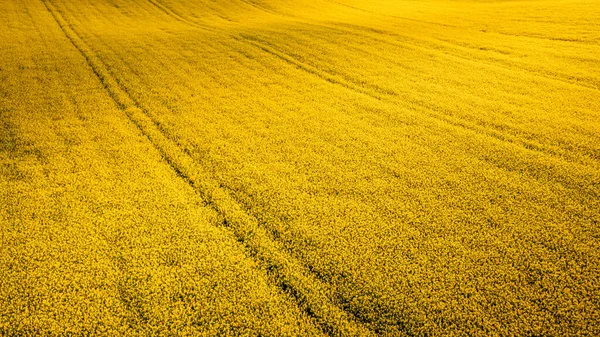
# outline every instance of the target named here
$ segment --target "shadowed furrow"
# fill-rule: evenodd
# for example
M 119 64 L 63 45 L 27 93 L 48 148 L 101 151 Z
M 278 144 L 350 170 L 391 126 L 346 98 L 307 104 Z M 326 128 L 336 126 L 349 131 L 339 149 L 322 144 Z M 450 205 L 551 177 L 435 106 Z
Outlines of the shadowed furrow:
M 121 87 L 98 58 L 94 55 L 54 8 L 52 2 L 44 1 L 45 4 L 72 43 L 80 51 L 117 104 L 126 113 L 129 118 L 148 138 L 178 175 L 198 191 L 224 218 L 223 224 L 231 229 L 239 240 L 247 247 L 250 253 L 275 279 L 277 285 L 296 299 L 300 307 L 309 313 L 327 333 L 338 336 L 355 335 L 370 335 L 369 331 L 353 322 L 349 316 L 328 300 L 326 288 L 304 271 L 302 265 L 286 254 L 284 249 L 270 239 L 268 233 L 258 225 L 257 221 L 242 210 L 235 200 L 220 188 L 218 183 L 194 164 L 193 160 L 174 143 L 166 137 L 144 111 L 140 109 Z

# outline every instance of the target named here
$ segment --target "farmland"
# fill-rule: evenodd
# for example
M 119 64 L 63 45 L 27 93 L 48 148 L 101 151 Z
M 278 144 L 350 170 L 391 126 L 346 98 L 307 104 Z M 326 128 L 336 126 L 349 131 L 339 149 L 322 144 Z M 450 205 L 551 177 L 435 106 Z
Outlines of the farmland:
M 600 5 L 594 0 L 453 1 L 433 0 L 0 0 L 0 335 L 242 335 L 259 336 L 600 335 Z

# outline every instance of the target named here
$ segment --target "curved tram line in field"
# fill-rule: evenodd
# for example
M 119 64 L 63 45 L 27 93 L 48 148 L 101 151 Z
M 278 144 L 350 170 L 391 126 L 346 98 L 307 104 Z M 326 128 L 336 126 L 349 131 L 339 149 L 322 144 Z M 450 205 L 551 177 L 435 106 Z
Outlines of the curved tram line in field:
M 41 0 L 44 4 L 64 33 L 85 59 L 114 101 L 124 112 L 131 121 L 147 138 L 161 154 L 164 160 L 172 167 L 175 172 L 191 186 L 223 217 L 222 224 L 232 230 L 239 241 L 246 246 L 249 253 L 275 280 L 277 286 L 295 298 L 300 308 L 316 321 L 325 333 L 336 336 L 367 336 L 373 334 L 367 328 L 356 322 L 354 318 L 331 301 L 327 286 L 312 275 L 277 242 L 272 240 L 266 230 L 260 226 L 254 217 L 247 214 L 233 198 L 206 172 L 195 165 L 191 157 L 174 142 L 168 138 L 148 113 L 139 107 L 127 92 L 111 74 L 101 60 L 97 58 L 80 37 L 69 25 L 50 0 Z

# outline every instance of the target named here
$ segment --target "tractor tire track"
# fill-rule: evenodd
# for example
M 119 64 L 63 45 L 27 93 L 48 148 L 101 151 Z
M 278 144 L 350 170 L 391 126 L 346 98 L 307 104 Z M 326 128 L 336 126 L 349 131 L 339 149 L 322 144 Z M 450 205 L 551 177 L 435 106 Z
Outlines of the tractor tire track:
M 211 27 L 204 25 L 199 24 L 195 22 L 189 20 L 185 18 L 161 3 L 159 0 L 147 0 L 151 5 L 168 16 L 178 21 L 188 25 L 208 31 L 214 32 L 216 30 Z
M 346 88 L 365 95 L 369 96 L 378 100 L 382 100 L 387 95 L 395 95 L 397 93 L 377 87 L 370 90 L 344 78 L 337 74 L 330 72 L 321 70 L 304 62 L 299 61 L 293 57 L 261 42 L 254 38 L 241 34 L 242 35 L 231 35 L 232 38 L 238 41 L 244 41 L 248 44 L 252 45 L 264 52 L 274 56 L 299 69 L 333 84 L 339 85 Z
M 278 50 L 274 47 L 263 42 L 260 42 L 256 37 L 251 38 L 245 35 L 238 35 L 243 39 L 263 51 L 279 58 L 296 67 L 308 73 L 319 77 L 333 84 L 339 85 L 362 94 L 368 95 L 373 98 L 391 103 L 396 103 L 392 97 L 398 97 L 402 100 L 429 117 L 454 127 L 497 139 L 503 142 L 517 146 L 521 149 L 527 151 L 531 151 L 552 157 L 563 161 L 568 160 L 575 161 L 582 165 L 593 167 L 593 163 L 586 161 L 579 157 L 567 156 L 556 150 L 539 143 L 525 140 L 499 131 L 494 128 L 485 127 L 461 117 L 454 118 L 448 117 L 451 113 L 442 106 L 438 106 L 426 101 L 408 97 L 405 95 L 400 95 L 396 92 L 378 87 L 375 88 L 371 85 L 363 85 L 334 73 L 318 69 L 313 66 L 298 60 L 286 53 Z M 241 39 L 233 36 L 234 39 L 241 41 Z M 436 111 L 445 111 L 448 113 L 441 113 Z
M 451 58 L 457 58 L 462 60 L 484 64 L 493 67 L 503 68 L 509 71 L 517 70 L 527 73 L 532 76 L 575 86 L 584 89 L 600 91 L 600 88 L 596 85 L 569 80 L 557 73 L 548 75 L 516 65 L 500 59 L 495 59 L 495 62 L 490 62 L 480 58 L 469 58 L 460 54 L 460 52 L 450 50 L 447 48 L 453 48 L 457 50 L 464 49 L 473 50 L 475 49 L 458 45 L 451 42 L 437 38 L 424 41 L 433 48 L 424 47 L 422 43 L 408 41 L 410 40 L 416 40 L 408 35 L 403 36 L 392 32 L 376 30 L 368 27 L 343 23 L 330 22 L 329 24 L 309 24 L 318 27 L 325 27 L 335 29 L 344 32 L 349 32 L 355 34 L 359 31 L 363 32 L 362 36 L 397 47 L 405 47 L 408 45 L 420 50 L 426 51 L 436 50 Z M 375 33 L 392 38 L 394 40 L 388 40 L 375 37 L 371 34 Z M 512 35 L 512 36 L 525 37 L 525 36 Z
M 270 14 L 278 16 L 286 16 L 264 7 L 257 4 L 250 0 L 238 0 L 241 2 L 251 7 Z
M 594 167 L 598 167 L 600 157 L 597 153 L 591 155 L 593 157 L 570 154 L 569 150 L 562 147 L 552 147 L 515 136 L 511 134 L 503 133 L 493 126 L 483 127 L 462 117 L 458 117 L 461 122 L 447 119 L 446 122 L 453 124 L 459 123 L 465 127 L 498 139 L 504 141 L 516 144 L 526 149 L 541 152 L 555 157 L 564 160 L 576 162 L 585 166 Z M 510 72 L 515 71 L 520 71 L 536 78 L 556 83 L 562 85 L 568 85 L 589 90 L 593 92 L 600 92 L 600 89 L 590 85 L 572 82 L 558 77 L 549 76 L 542 74 L 499 60 L 497 62 L 489 62 L 477 57 L 473 58 L 469 58 L 458 53 L 440 49 L 434 47 L 435 50 L 440 52 L 451 61 L 456 61 L 488 67 L 492 69 L 498 69 Z M 372 34 L 364 33 L 359 33 L 354 29 L 348 29 L 342 24 L 343 28 L 327 25 L 320 26 L 354 34 L 396 47 L 403 48 L 410 48 L 416 51 L 432 52 L 431 50 L 418 43 L 404 40 L 402 41 L 391 41 L 373 36 Z M 436 106 L 424 101 L 420 103 L 414 102 L 426 107 L 430 110 L 444 110 L 443 106 Z M 393 60 L 386 60 L 396 64 Z M 439 117 L 444 118 L 444 113 Z M 467 48 L 458 46 L 455 48 Z M 588 112 L 595 113 L 593 110 Z M 449 42 L 443 42 L 449 45 Z
M 423 113 L 431 117 L 455 127 L 465 129 L 509 143 L 519 146 L 523 150 L 536 152 L 565 161 L 573 161 L 585 166 L 596 167 L 598 163 L 593 158 L 569 155 L 567 151 L 560 151 L 542 144 L 504 133 L 494 128 L 485 127 L 461 117 L 449 118 L 447 114 L 435 112 L 447 110 L 443 107 L 434 105 L 424 100 L 412 99 L 403 95 L 402 100 L 413 105 L 427 108 Z M 395 91 L 359 82 L 349 77 L 318 69 L 311 65 L 301 61 L 269 44 L 259 40 L 255 37 L 249 37 L 242 34 L 240 36 L 264 52 L 271 54 L 293 65 L 302 70 L 326 80 L 331 83 L 341 85 L 347 88 L 377 99 L 395 103 L 389 98 L 393 96 L 401 96 Z M 533 72 L 524 68 L 511 66 L 502 62 L 499 64 L 487 62 L 478 58 L 472 59 L 448 51 L 440 50 L 445 56 L 451 59 L 457 59 L 463 62 L 470 62 L 485 65 L 493 68 L 497 67 L 501 69 L 510 70 L 516 69 L 527 73 L 533 76 L 567 85 L 572 85 L 588 90 L 598 91 L 597 88 L 564 80 L 558 77 L 552 77 Z M 409 46 L 416 50 L 432 51 L 416 43 L 406 41 L 400 42 L 386 40 L 367 35 L 362 36 L 398 47 L 405 47 Z M 310 25 L 348 31 L 340 28 L 336 24 L 331 25 L 317 25 L 301 22 Z M 356 34 L 354 29 L 349 32 Z M 234 37 L 237 41 L 241 39 Z
M 47 10 L 53 18 L 66 37 L 82 56 L 100 81 L 110 97 L 120 109 L 125 111 L 130 121 L 145 135 L 142 125 L 138 121 L 132 117 L 133 110 L 129 110 L 130 103 L 125 95 L 111 88 L 118 88 L 118 84 L 103 67 L 98 66 L 100 61 L 94 55 L 81 41 L 79 37 L 69 26 L 60 13 L 49 0 L 41 0 Z M 146 315 L 137 304 L 136 296 L 126 289 L 128 287 L 119 280 L 119 284 L 117 285 L 118 299 L 132 316 L 126 317 L 127 324 L 131 327 L 139 322 L 143 322 L 147 320 Z M 117 258 L 112 257 L 112 261 L 121 275 L 126 274 L 126 266 Z M 164 159 L 164 153 L 159 149 L 160 154 Z M 108 241 L 107 237 L 103 238 Z M 122 275 L 119 279 L 123 279 Z
M 115 103 L 157 150 L 168 165 L 202 197 L 222 217 L 224 226 L 233 232 L 238 241 L 244 245 L 250 255 L 272 278 L 275 286 L 295 299 L 299 308 L 315 321 L 324 333 L 331 336 L 369 336 L 373 334 L 370 330 L 355 321 L 351 315 L 331 302 L 328 288 L 300 263 L 286 252 L 285 247 L 270 238 L 268 233 L 253 216 L 247 214 L 237 202 L 204 170 L 196 165 L 193 159 L 175 143 L 167 137 L 143 109 L 139 107 L 117 80 L 111 75 L 106 66 L 91 50 L 64 18 L 50 0 L 41 0 L 67 38 L 81 54 Z M 144 314 L 132 309 L 143 322 Z M 123 297 L 126 306 L 131 307 L 131 302 Z
M 327 79 L 331 83 L 338 84 L 380 100 L 396 104 L 393 97 L 398 97 L 403 101 L 411 105 L 425 115 L 454 127 L 474 132 L 474 133 L 490 137 L 516 146 L 522 150 L 546 155 L 566 163 L 575 163 L 588 167 L 597 168 L 599 163 L 592 158 L 579 155 L 571 155 L 563 148 L 555 148 L 536 142 L 524 139 L 498 130 L 493 126 L 483 126 L 475 122 L 459 116 L 449 117 L 453 113 L 442 106 L 436 105 L 425 100 L 412 98 L 392 91 L 380 88 L 374 88 L 370 85 L 363 85 L 345 76 L 342 81 L 336 81 L 341 75 L 321 70 L 312 71 L 315 67 L 297 60 L 285 52 L 277 50 L 274 46 L 261 42 L 255 37 L 240 36 L 251 41 L 248 42 L 264 51 L 281 58 L 291 59 L 289 63 L 314 75 Z M 461 56 L 443 53 L 448 57 L 471 62 L 478 64 L 477 60 L 468 59 Z M 413 44 L 407 43 L 417 49 L 427 51 L 427 49 Z M 492 67 L 495 65 L 481 61 L 482 64 Z M 568 83 L 557 79 L 547 78 L 564 83 Z M 305 65 L 300 68 L 296 63 Z
M 429 21 L 416 19 L 412 18 L 404 17 L 382 13 L 378 13 L 373 11 L 371 11 L 346 4 L 342 2 L 333 0 L 329 0 L 330 3 L 333 3 L 338 5 L 344 7 L 376 17 L 388 17 L 396 19 L 399 19 L 407 21 L 423 23 L 427 24 L 436 25 L 444 27 L 460 27 L 455 25 L 443 24 Z

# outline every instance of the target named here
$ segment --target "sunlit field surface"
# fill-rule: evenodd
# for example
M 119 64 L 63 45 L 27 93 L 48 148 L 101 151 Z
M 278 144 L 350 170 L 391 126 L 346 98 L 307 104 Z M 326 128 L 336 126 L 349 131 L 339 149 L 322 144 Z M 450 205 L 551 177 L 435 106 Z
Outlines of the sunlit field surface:
M 600 3 L 595 0 L 418 0 L 0 0 L 0 335 L 413 336 L 600 336 Z

